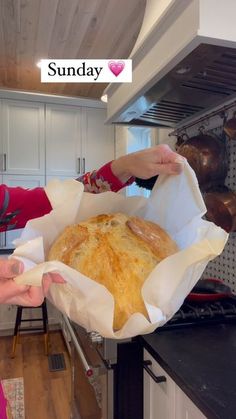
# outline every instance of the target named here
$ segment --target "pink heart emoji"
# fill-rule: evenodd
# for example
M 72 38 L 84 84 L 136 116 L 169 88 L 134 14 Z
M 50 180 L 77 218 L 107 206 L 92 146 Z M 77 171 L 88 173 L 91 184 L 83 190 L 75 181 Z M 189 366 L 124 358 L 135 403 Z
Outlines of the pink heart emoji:
M 122 61 L 109 61 L 108 64 L 108 66 L 111 72 L 117 77 L 123 70 L 125 66 L 125 63 Z

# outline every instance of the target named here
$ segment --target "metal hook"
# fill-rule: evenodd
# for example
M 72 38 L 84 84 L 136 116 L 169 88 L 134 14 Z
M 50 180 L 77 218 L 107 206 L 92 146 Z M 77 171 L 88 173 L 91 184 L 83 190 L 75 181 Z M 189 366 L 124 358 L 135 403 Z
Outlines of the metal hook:
M 223 128 L 228 118 L 228 112 L 225 110 L 221 110 L 223 111 L 219 113 L 219 115 L 223 120 Z
M 203 126 L 202 124 L 198 129 L 200 133 L 200 134 L 204 134 L 205 128 L 204 124 Z

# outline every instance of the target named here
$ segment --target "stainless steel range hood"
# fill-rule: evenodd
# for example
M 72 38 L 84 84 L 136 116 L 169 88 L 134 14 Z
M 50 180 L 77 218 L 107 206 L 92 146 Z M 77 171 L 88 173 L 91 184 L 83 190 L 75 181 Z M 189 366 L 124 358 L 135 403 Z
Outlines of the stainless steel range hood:
M 108 123 L 165 127 L 177 127 L 236 97 L 236 33 L 235 29 L 236 1 L 232 0 L 225 2 L 218 0 L 147 0 L 146 10 L 142 27 L 138 39 L 130 57 L 133 61 L 133 83 L 109 85 L 106 91 L 108 98 Z

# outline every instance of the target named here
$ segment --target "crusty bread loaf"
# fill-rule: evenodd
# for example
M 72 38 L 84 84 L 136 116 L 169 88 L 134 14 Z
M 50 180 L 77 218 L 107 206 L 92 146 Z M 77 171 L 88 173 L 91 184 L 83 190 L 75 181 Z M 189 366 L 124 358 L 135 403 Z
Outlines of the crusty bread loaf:
M 48 260 L 59 260 L 105 286 L 113 295 L 115 302 L 115 307 L 113 327 L 116 331 L 122 327 L 132 313 L 139 312 L 148 317 L 141 293 L 141 289 L 145 280 L 158 262 L 177 251 L 177 245 L 160 226 L 137 217 L 129 217 L 125 214 L 117 213 L 115 214 L 104 214 L 96 216 L 78 224 L 67 227 L 52 245 L 48 256 Z

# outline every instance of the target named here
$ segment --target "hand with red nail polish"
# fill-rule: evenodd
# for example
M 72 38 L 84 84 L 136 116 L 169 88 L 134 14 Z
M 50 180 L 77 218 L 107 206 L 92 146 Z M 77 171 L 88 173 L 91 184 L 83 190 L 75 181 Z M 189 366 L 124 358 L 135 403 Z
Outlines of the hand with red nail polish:
M 12 258 L 10 259 L 0 259 L 0 304 L 13 304 L 25 306 L 37 306 L 41 305 L 48 292 L 49 288 L 52 283 L 65 283 L 65 281 L 59 274 L 55 273 L 48 273 L 43 275 L 42 287 L 37 286 L 21 285 L 16 284 L 14 278 L 24 272 L 24 266 L 22 262 L 16 259 Z

